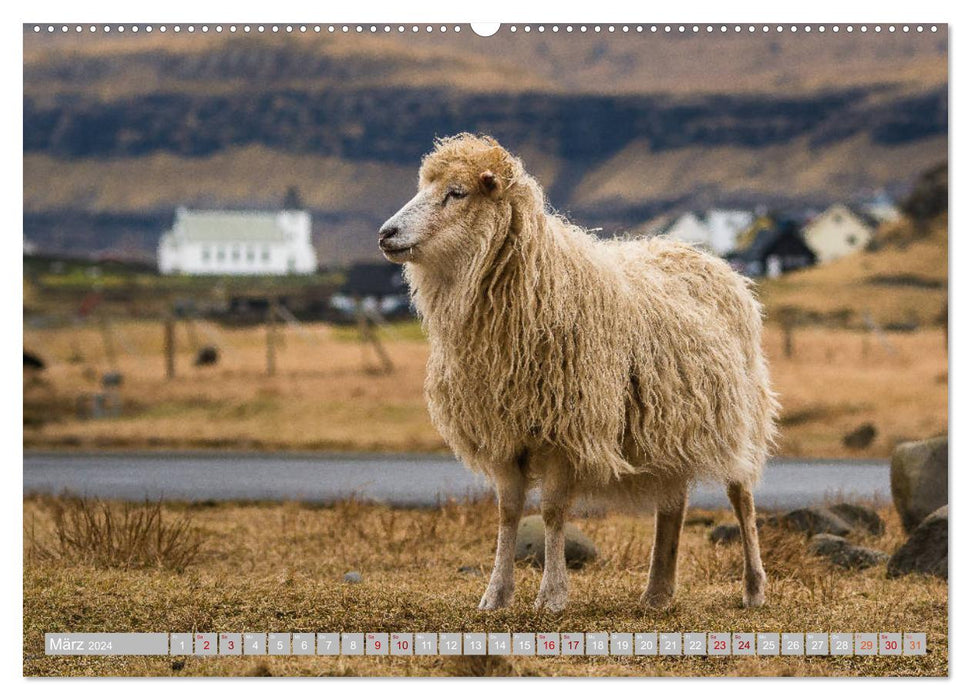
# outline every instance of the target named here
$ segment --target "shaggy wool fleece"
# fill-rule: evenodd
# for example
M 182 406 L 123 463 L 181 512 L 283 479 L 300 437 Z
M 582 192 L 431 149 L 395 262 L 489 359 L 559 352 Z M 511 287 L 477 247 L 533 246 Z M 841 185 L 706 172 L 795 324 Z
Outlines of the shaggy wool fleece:
M 523 454 L 556 456 L 572 463 L 581 493 L 660 502 L 692 481 L 707 480 L 751 485 L 757 480 L 772 444 L 778 408 L 761 345 L 762 311 L 747 280 L 718 258 L 686 244 L 662 237 L 636 240 L 601 240 L 549 210 L 538 182 L 525 171 L 522 162 L 490 138 L 465 134 L 439 141 L 421 163 L 419 190 L 444 182 L 459 183 L 473 193 L 458 225 L 441 218 L 442 240 L 427 245 L 438 254 L 405 263 L 406 277 L 431 344 L 426 390 L 431 418 L 450 446 L 471 468 L 489 473 Z

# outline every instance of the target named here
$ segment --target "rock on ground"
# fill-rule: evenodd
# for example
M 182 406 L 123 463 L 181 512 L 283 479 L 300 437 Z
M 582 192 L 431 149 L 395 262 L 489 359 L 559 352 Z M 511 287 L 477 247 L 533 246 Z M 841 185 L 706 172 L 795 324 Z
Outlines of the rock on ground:
M 885 528 L 883 521 L 876 511 L 868 507 L 849 503 L 840 503 L 833 506 L 825 507 L 820 506 L 796 509 L 783 514 L 775 514 L 758 517 L 756 522 L 760 532 L 764 525 L 786 528 L 803 532 L 811 536 L 819 534 L 832 534 L 842 537 L 857 529 L 876 535 L 882 535 Z M 711 543 L 717 544 L 734 542 L 740 540 L 740 526 L 736 523 L 724 523 L 714 527 L 709 531 L 708 538 Z
M 948 576 L 948 506 L 945 505 L 935 511 L 922 521 L 904 545 L 894 553 L 888 564 L 888 576 L 894 578 L 910 573 L 923 573 L 935 575 L 946 580 Z
M 891 461 L 891 491 L 895 507 L 907 532 L 911 532 L 929 515 L 948 502 L 948 437 L 944 436 L 927 440 L 902 443 L 894 450 Z
M 877 434 L 877 428 L 871 423 L 868 422 L 861 425 L 843 437 L 843 445 L 851 449 L 865 449 L 871 445 Z
M 515 557 L 517 561 L 527 561 L 538 567 L 542 567 L 545 562 L 545 528 L 541 515 L 532 515 L 523 519 L 520 523 L 517 535 Z M 571 568 L 580 568 L 586 563 L 596 558 L 598 553 L 595 544 L 572 523 L 566 523 L 565 528 L 565 550 L 567 565 Z
M 741 537 L 740 525 L 736 522 L 717 525 L 710 530 L 708 536 L 709 541 L 714 544 L 724 544 L 739 541 Z M 760 532 L 766 523 L 771 524 L 776 524 L 777 516 L 771 516 L 767 518 L 759 515 L 756 520 L 757 527 Z
M 809 550 L 816 555 L 828 558 L 831 563 L 846 569 L 857 569 L 868 568 L 887 561 L 888 555 L 883 552 L 855 545 L 850 542 L 845 538 L 830 534 L 817 534 L 810 539 Z
M 782 516 L 780 520 L 781 524 L 787 528 L 804 532 L 810 535 L 823 534 L 833 534 L 841 537 L 851 533 L 852 527 L 838 515 L 827 508 L 815 506 L 814 507 L 802 508 L 791 511 Z
M 362 579 L 362 575 L 356 571 L 351 571 L 344 574 L 343 578 L 344 582 L 356 584 L 357 583 L 361 583 Z
M 872 535 L 881 536 L 885 533 L 885 525 L 879 514 L 873 509 L 869 507 L 850 503 L 839 503 L 826 508 L 834 513 L 852 527 L 864 530 Z

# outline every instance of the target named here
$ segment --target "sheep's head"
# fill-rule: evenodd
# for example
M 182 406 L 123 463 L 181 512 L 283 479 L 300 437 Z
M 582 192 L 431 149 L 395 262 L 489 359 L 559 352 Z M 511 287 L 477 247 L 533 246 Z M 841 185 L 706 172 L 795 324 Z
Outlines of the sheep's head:
M 420 264 L 442 265 L 465 258 L 488 242 L 485 238 L 496 234 L 509 226 L 511 207 L 510 194 L 523 174 L 522 164 L 490 137 L 462 134 L 437 141 L 434 150 L 422 160 L 417 194 L 384 224 L 379 231 L 379 246 L 386 258 L 393 262 L 412 262 Z

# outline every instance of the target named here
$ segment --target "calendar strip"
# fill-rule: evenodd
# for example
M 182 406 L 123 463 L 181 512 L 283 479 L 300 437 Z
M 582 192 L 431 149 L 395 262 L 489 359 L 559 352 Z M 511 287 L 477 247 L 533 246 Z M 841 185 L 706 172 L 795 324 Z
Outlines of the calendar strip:
M 278 632 L 214 633 L 45 633 L 45 654 L 62 656 L 85 655 L 302 656 L 441 656 L 482 655 L 511 656 L 668 656 L 914 656 L 927 654 L 926 633 L 915 632 L 797 633 L 757 632 L 466 632 L 462 633 L 380 632 L 360 633 L 350 632 L 302 633 Z

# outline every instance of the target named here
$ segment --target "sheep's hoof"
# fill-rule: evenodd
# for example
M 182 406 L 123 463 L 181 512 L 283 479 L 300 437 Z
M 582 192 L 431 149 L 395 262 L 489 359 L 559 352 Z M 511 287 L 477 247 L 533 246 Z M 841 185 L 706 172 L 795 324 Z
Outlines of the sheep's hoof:
M 548 591 L 541 589 L 535 601 L 534 607 L 537 612 L 544 612 L 557 613 L 562 612 L 566 608 L 568 600 L 568 593 L 566 589 Z
M 479 610 L 487 611 L 500 609 L 508 606 L 513 602 L 514 590 L 511 586 L 503 588 L 499 587 L 494 588 L 490 585 L 485 592 L 478 606 Z
M 765 602 L 765 597 L 763 592 L 759 592 L 752 594 L 745 592 L 743 595 L 743 607 L 748 608 L 755 608 L 762 607 Z
M 764 592 L 766 577 L 763 572 L 761 575 L 756 577 L 752 582 L 746 584 L 743 593 L 743 607 L 748 608 L 757 608 L 763 606 L 765 602 L 765 594 Z
M 641 606 L 655 610 L 664 610 L 669 608 L 672 604 L 674 600 L 674 594 L 666 591 L 653 591 L 647 590 L 641 597 L 640 602 Z

